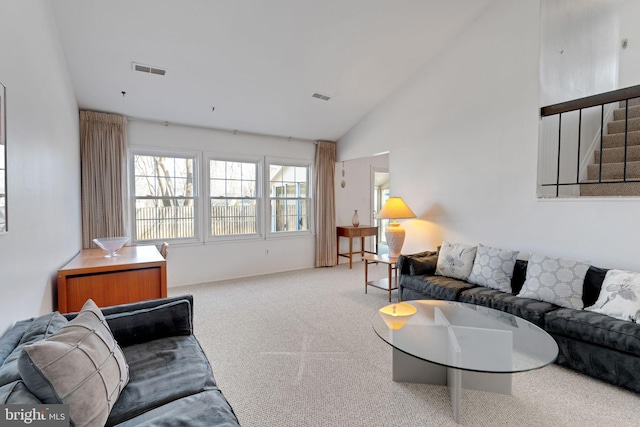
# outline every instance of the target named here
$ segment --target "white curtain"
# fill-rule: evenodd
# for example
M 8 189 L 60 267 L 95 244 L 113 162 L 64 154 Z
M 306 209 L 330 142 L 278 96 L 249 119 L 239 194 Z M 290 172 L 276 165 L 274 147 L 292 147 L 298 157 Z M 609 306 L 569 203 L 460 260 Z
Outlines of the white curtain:
M 127 230 L 128 204 L 126 194 L 127 118 L 119 115 L 87 111 L 80 111 L 80 118 L 82 219 L 82 236 L 84 248 L 92 247 L 92 239 L 99 237 L 105 237 L 128 236 Z
M 336 148 L 335 143 L 331 142 L 319 141 L 316 148 L 315 169 L 315 209 L 316 213 L 315 217 L 316 225 L 316 258 L 315 267 L 334 266 L 337 262 L 337 249 L 335 201 L 335 193 L 334 180 L 336 156 Z

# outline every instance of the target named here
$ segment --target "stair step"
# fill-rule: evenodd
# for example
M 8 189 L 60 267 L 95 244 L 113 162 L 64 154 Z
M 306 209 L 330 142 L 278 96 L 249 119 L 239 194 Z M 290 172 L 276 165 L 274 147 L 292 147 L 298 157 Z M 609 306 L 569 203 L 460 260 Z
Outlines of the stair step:
M 633 99 L 629 99 L 629 106 L 633 106 L 640 105 L 640 98 L 635 98 Z M 622 108 L 626 107 L 625 106 L 625 101 L 620 101 L 619 103 L 619 107 Z
M 624 173 L 624 163 L 602 163 L 602 180 L 610 180 L 623 179 Z M 640 179 L 640 161 L 632 161 L 627 163 L 626 170 L 626 179 Z M 598 180 L 600 164 L 591 164 L 587 166 L 588 180 Z
M 605 135 L 603 138 L 603 148 L 607 148 L 624 147 L 624 133 L 619 133 L 621 134 Z M 640 131 L 630 131 L 627 135 L 627 146 L 640 145 Z
M 615 120 L 607 123 L 607 130 L 609 135 L 619 133 L 625 133 L 625 120 Z M 628 131 L 635 131 L 640 130 L 640 118 L 634 118 L 628 120 Z
M 637 118 L 640 117 L 640 105 L 633 105 L 635 106 L 630 106 L 628 110 L 628 117 L 629 119 L 633 118 Z M 625 120 L 625 113 L 626 109 L 624 108 L 625 107 L 614 110 L 613 117 L 614 120 Z
M 617 147 L 615 148 L 608 148 L 603 150 L 602 163 L 617 163 L 624 162 L 625 158 L 625 153 L 624 147 Z M 628 146 L 627 149 L 626 157 L 627 162 L 632 161 L 640 161 L 640 145 L 636 145 L 632 146 Z M 600 150 L 594 150 L 595 163 L 599 164 L 600 160 Z
M 606 197 L 625 196 L 640 196 L 640 183 L 636 182 L 628 182 L 624 183 L 588 184 L 580 184 L 580 196 Z

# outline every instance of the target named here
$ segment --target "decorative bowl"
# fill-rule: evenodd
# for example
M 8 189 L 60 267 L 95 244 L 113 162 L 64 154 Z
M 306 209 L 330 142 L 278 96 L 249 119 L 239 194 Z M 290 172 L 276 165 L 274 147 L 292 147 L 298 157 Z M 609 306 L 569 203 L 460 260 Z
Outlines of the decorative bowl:
M 128 242 L 129 238 L 124 236 L 120 237 L 106 237 L 93 239 L 93 242 L 108 254 L 104 257 L 113 257 L 117 256 L 117 252 Z

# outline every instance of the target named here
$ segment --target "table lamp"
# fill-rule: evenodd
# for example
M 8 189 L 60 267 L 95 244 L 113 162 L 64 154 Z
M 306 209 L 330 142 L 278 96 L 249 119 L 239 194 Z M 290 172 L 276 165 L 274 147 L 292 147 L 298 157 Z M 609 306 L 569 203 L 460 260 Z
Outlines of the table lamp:
M 391 330 L 400 330 L 408 320 L 417 312 L 417 308 L 410 304 L 403 302 L 391 304 L 379 309 L 379 311 L 384 321 Z
M 389 248 L 389 257 L 399 257 L 405 238 L 405 229 L 395 220 L 400 219 L 416 218 L 416 216 L 413 212 L 400 197 L 390 197 L 377 215 L 377 219 L 393 219 L 393 222 L 386 228 L 385 233 L 387 244 Z

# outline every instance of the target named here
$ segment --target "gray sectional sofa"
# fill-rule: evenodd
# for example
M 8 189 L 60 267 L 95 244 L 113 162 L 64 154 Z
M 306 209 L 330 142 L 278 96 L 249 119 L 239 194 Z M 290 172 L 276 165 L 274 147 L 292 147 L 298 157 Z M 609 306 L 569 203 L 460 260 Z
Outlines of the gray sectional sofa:
M 525 281 L 527 270 L 527 261 L 517 259 L 511 279 L 511 292 L 506 292 L 435 274 L 438 257 L 438 252 L 426 252 L 400 256 L 398 260 L 399 284 L 398 297 L 400 301 L 423 299 L 434 299 L 456 301 L 484 306 L 510 313 L 523 318 L 543 328 L 555 339 L 559 347 L 557 363 L 593 377 L 636 392 L 640 392 L 640 324 L 630 321 L 620 320 L 600 313 L 563 307 L 536 299 L 524 298 L 517 296 Z M 607 270 L 590 265 L 584 280 L 582 298 L 585 308 L 593 305 L 598 298 Z
M 89 422 L 84 425 L 131 426 L 239 426 L 238 419 L 217 385 L 209 362 L 193 332 L 193 297 L 189 295 L 102 308 L 101 312 L 128 365 L 128 377 L 116 400 L 110 404 L 106 423 Z M 63 316 L 57 312 L 18 322 L 0 339 L 0 404 L 40 404 L 36 391 L 29 388 L 27 379 L 21 377 L 25 371 L 24 359 L 25 347 L 51 337 L 72 323 L 73 319 L 82 315 L 74 313 Z M 73 421 L 74 408 L 70 410 L 74 425 L 83 424 Z

